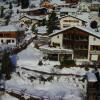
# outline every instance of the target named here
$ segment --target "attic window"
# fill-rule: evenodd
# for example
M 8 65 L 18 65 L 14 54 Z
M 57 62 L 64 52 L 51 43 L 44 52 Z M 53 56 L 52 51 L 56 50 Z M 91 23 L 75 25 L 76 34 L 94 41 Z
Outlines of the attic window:
M 56 37 L 59 38 L 59 36 Z

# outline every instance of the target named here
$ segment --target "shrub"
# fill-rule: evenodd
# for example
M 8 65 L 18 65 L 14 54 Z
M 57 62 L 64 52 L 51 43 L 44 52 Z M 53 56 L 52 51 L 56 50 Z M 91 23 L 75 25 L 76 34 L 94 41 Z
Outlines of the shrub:
M 74 60 L 62 60 L 64 61 L 60 61 L 61 66 L 72 66 L 76 65 Z
M 37 43 L 35 43 L 34 47 L 37 49 L 39 49 L 39 47 Z
M 90 27 L 94 29 L 97 28 L 98 24 L 97 21 L 93 21 L 90 23 Z
M 38 64 L 39 65 L 41 65 L 39 66 L 43 65 L 42 60 L 40 60 Z
M 89 71 L 89 68 L 87 67 L 85 67 L 85 71 Z

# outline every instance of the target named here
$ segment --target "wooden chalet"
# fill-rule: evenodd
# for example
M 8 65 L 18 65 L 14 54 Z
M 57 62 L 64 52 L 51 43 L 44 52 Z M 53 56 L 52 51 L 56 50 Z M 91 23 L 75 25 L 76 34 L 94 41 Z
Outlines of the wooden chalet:
M 96 61 L 100 60 L 100 46 L 99 41 L 100 43 L 100 37 L 98 33 L 99 32 L 94 32 L 87 29 L 83 27 L 76 26 L 70 27 L 69 27 L 65 29 L 61 30 L 58 32 L 53 33 L 48 36 L 51 38 L 51 44 L 56 46 L 59 46 L 60 48 L 69 49 L 73 50 L 74 59 L 78 61 L 89 61 L 93 60 L 91 61 Z
M 78 26 L 76 25 L 81 26 L 85 26 L 87 22 L 88 21 L 81 19 L 83 18 L 78 18 L 77 16 L 67 15 L 66 16 L 62 16 L 59 20 L 60 20 L 60 27 L 61 29 L 66 28 L 70 26 Z

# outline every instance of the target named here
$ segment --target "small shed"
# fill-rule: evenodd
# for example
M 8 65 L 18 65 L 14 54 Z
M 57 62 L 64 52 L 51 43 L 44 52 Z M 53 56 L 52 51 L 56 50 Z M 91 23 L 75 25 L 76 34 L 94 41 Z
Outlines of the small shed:
M 87 82 L 88 80 L 87 85 L 87 100 L 98 100 L 96 99 L 97 97 L 97 79 L 95 73 L 91 72 L 88 72 L 87 75 Z

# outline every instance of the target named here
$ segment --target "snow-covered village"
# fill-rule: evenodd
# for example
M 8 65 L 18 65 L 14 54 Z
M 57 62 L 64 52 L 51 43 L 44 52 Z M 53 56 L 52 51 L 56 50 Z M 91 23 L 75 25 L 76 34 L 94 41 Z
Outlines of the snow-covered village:
M 0 0 L 0 100 L 100 100 L 100 0 Z

